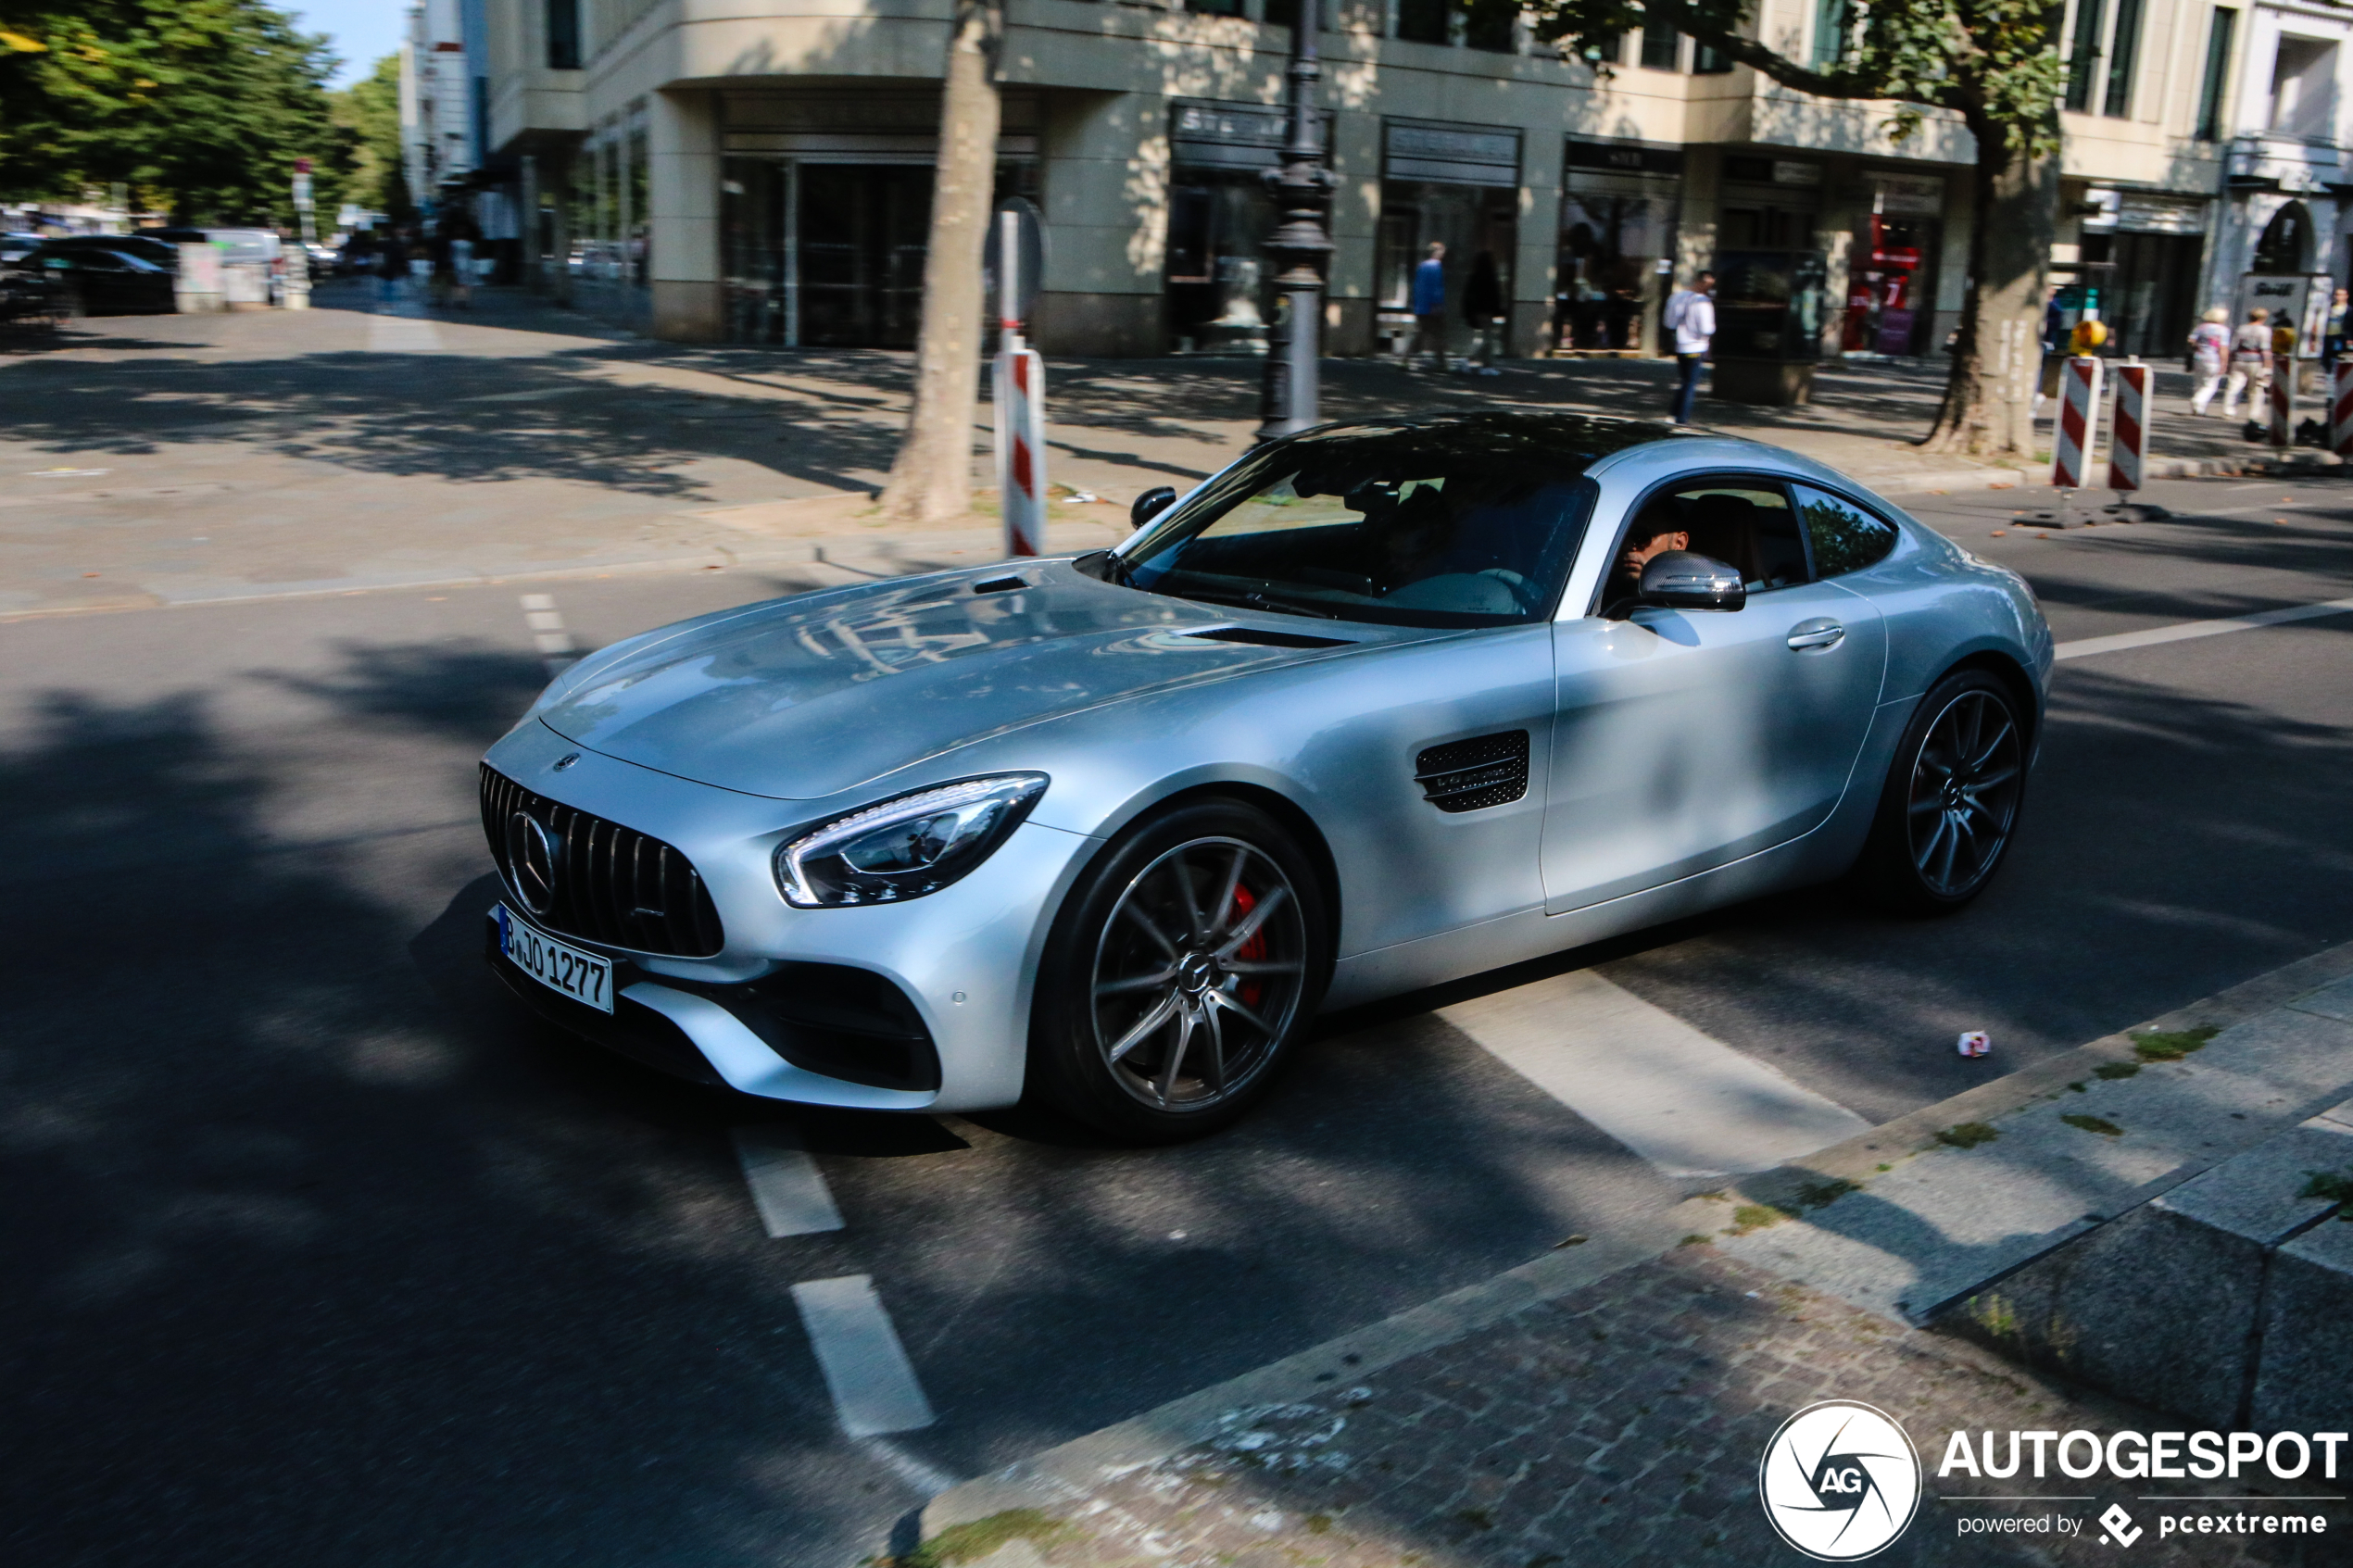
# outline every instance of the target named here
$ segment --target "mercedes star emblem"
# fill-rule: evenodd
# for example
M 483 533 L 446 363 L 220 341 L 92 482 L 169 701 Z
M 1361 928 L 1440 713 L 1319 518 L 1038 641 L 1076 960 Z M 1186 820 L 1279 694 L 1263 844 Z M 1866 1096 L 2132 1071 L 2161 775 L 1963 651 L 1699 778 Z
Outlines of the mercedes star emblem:
M 512 812 L 507 825 L 510 874 L 516 894 L 533 914 L 545 916 L 551 910 L 555 898 L 558 840 L 548 828 L 522 809 Z

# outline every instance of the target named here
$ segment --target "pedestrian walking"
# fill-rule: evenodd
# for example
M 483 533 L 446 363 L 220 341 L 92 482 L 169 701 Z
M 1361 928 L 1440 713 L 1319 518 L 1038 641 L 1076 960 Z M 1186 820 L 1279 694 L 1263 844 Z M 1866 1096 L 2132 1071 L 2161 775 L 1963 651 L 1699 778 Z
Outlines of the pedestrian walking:
M 1469 358 L 1472 373 L 1482 376 L 1501 375 L 1492 363 L 1501 347 L 1499 341 L 1505 309 L 1499 270 L 1491 251 L 1482 250 L 1475 258 L 1464 292 L 1465 316 L 1474 336 Z
M 474 242 L 461 228 L 450 240 L 451 291 L 452 302 L 461 307 L 471 308 L 472 286 L 475 280 Z
M 2349 297 L 2347 288 L 2335 288 L 2326 316 L 2322 344 L 2322 358 L 2331 374 L 2345 342 Z
M 1416 267 L 1412 284 L 1411 310 L 1416 320 L 1416 345 L 1413 357 L 1420 354 L 1427 344 L 1436 370 L 1442 372 L 1446 368 L 1444 307 L 1445 287 L 1443 262 L 1446 248 L 1442 242 L 1430 242 L 1426 258 Z
M 2190 401 L 2194 415 L 2203 417 L 2223 383 L 2231 349 L 2232 335 L 2228 324 L 2228 310 L 2219 305 L 2205 311 L 2200 322 L 2188 337 L 2192 372 L 2197 379 L 2197 386 Z
M 387 305 L 396 302 L 399 295 L 400 281 L 409 272 L 409 257 L 407 248 L 397 232 L 393 232 L 384 243 L 374 270 L 376 281 L 376 295 L 379 302 Z
M 2269 311 L 2261 307 L 2250 310 L 2246 322 L 2235 331 L 2223 395 L 2225 418 L 2235 418 L 2242 391 L 2251 391 L 2251 408 L 2258 409 L 2267 407 L 2272 370 L 2271 331 L 2268 325 Z
M 1691 288 L 1675 294 L 1667 301 L 1663 324 L 1673 332 L 1680 383 L 1671 404 L 1671 416 L 1677 424 L 1690 424 L 1702 370 L 1717 324 L 1713 295 L 1716 276 L 1710 271 L 1699 272 Z

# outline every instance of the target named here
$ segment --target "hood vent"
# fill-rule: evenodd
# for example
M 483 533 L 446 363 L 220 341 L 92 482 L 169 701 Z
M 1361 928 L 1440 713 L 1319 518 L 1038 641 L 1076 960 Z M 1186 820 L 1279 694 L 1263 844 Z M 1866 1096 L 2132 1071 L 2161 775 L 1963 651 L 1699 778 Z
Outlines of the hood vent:
M 1026 581 L 1019 575 L 1008 575 L 975 582 L 971 591 L 976 595 L 982 595 L 1017 591 L 1028 586 Z
M 1416 756 L 1415 780 L 1422 786 L 1427 799 L 1442 812 L 1460 813 L 1515 802 L 1527 796 L 1529 781 L 1529 734 L 1524 729 L 1427 747 Z
M 1212 641 L 1276 647 L 1305 649 L 1352 646 L 1353 640 L 1246 626 L 1229 626 L 1181 633 L 1185 636 Z

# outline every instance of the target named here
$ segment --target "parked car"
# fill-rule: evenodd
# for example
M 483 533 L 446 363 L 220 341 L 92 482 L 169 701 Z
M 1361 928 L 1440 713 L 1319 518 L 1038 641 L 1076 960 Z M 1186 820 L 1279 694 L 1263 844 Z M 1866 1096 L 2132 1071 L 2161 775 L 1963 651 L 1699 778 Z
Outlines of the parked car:
M 43 235 L 27 232 L 10 232 L 0 234 L 0 266 L 13 265 L 43 243 Z
M 1262 1093 L 1316 1015 L 1850 872 L 1900 909 L 1937 913 L 1975 898 L 2004 860 L 2039 734 L 2054 643 L 2024 580 L 1970 555 L 1834 470 L 1772 446 L 1630 420 L 1488 412 L 1327 426 L 1257 448 L 1180 499 L 1165 489 L 1139 502 L 1139 532 L 1114 549 L 860 584 L 726 610 L 623 640 L 573 665 L 488 754 L 479 776 L 484 829 L 505 888 L 486 920 L 487 959 L 509 986 L 564 1026 L 672 1072 L 779 1100 L 913 1111 L 983 1110 L 1034 1094 L 1124 1139 L 1166 1140 L 1223 1125 Z
M 176 269 L 178 261 L 177 246 L 143 232 L 124 234 L 94 234 L 55 237 L 45 243 L 51 250 L 82 249 L 107 249 L 135 257 L 157 265 Z
M 168 312 L 177 309 L 175 292 L 176 269 L 117 248 L 77 243 L 71 239 L 44 243 L 19 262 L 19 269 L 41 271 L 62 282 L 69 293 L 76 313 L 97 315 Z
M 0 264 L 0 332 L 16 332 L 53 330 L 72 313 L 75 302 L 68 286 L 59 279 L 44 270 Z

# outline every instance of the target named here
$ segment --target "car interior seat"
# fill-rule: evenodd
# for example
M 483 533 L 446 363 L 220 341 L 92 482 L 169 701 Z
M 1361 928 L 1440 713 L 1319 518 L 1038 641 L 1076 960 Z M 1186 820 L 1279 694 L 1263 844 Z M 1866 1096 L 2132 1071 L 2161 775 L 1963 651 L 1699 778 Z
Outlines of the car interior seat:
M 1746 496 L 1718 492 L 1705 494 L 1690 498 L 1690 512 L 1683 525 L 1692 551 L 1735 568 L 1746 583 L 1762 583 L 1768 580 L 1757 538 L 1758 507 Z

